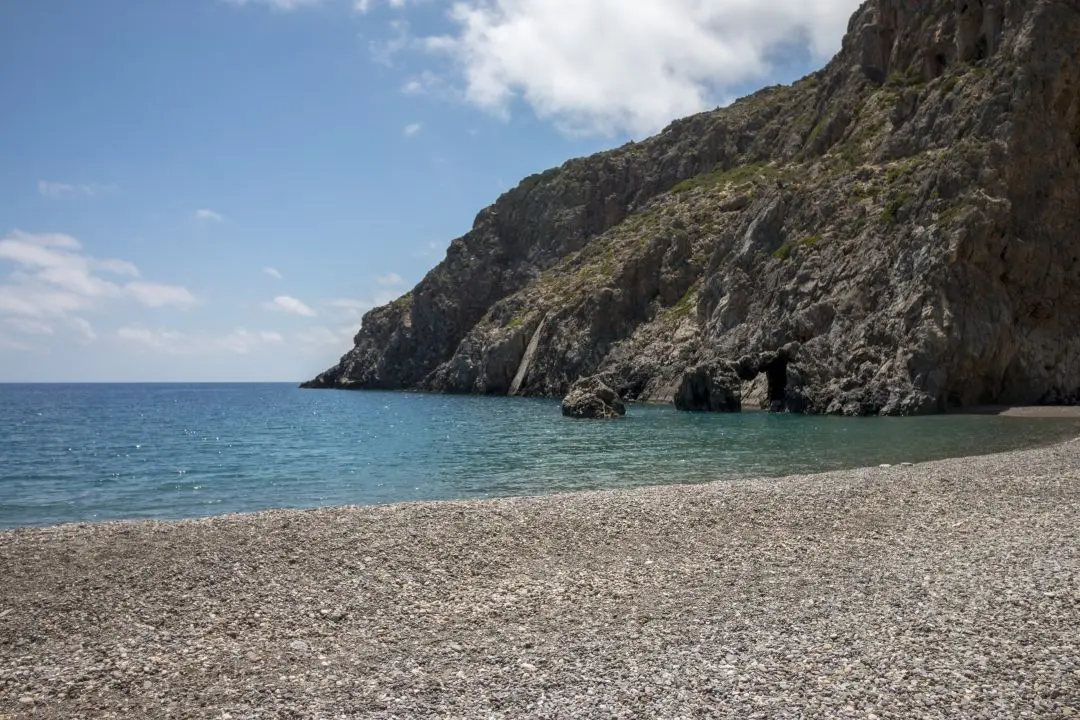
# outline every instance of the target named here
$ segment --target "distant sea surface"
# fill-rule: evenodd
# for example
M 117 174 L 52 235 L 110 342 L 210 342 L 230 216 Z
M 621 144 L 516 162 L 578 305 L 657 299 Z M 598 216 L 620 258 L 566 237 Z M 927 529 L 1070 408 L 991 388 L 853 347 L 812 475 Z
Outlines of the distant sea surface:
M 915 418 L 863 418 L 811 417 L 750 412 L 736 415 L 680 413 L 669 407 L 631 406 L 625 419 L 606 422 L 575 421 L 561 417 L 558 401 L 373 392 L 303 391 L 290 384 L 99 384 L 90 385 L 0 385 L 0 527 L 131 518 L 173 519 L 275 508 L 476 498 L 795 474 L 1014 449 L 1079 435 L 1076 420 L 1027 420 L 989 416 L 952 415 Z

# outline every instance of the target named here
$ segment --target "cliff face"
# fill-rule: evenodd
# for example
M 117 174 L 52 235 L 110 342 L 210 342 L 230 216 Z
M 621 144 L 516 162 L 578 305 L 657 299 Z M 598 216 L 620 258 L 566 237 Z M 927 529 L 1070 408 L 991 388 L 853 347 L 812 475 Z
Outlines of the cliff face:
M 807 412 L 906 414 L 975 404 L 1055 402 L 1080 393 L 1080 0 L 869 0 L 853 15 L 841 51 L 827 67 L 791 86 L 767 88 L 726 108 L 677 121 L 653 138 L 531 176 L 479 214 L 471 231 L 451 244 L 446 258 L 405 297 L 367 314 L 352 350 L 308 387 L 413 388 L 465 393 L 562 395 L 576 378 L 597 373 L 629 399 L 670 402 L 701 378 L 762 378 L 741 388 L 763 403 Z

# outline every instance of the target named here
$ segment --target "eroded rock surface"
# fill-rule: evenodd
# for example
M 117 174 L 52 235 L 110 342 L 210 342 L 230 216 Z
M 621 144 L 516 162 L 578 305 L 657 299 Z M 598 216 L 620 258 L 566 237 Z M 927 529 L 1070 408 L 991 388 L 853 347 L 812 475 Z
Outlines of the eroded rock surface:
M 625 415 L 626 411 L 625 406 L 617 392 L 607 385 L 601 378 L 594 376 L 577 380 L 561 403 L 562 414 L 569 417 L 584 419 L 613 419 Z
M 799 343 L 798 360 L 788 362 L 782 392 L 776 367 L 767 392 L 769 407 L 816 413 L 911 414 L 986 403 L 1022 404 L 1066 400 L 1080 395 L 1080 10 L 1077 0 L 869 0 L 853 15 L 841 51 L 825 68 L 790 86 L 766 88 L 725 108 L 676 121 L 657 136 L 529 177 L 478 216 L 472 230 L 452 243 L 446 257 L 406 297 L 366 314 L 354 348 L 310 387 L 413 388 L 455 392 L 562 396 L 579 377 L 603 373 L 626 399 L 671 402 L 693 368 L 723 366 Z
M 675 405 L 679 410 L 721 412 L 740 412 L 742 408 L 741 387 L 742 381 L 734 369 L 728 366 L 703 364 L 686 371 L 683 375 L 674 399 Z

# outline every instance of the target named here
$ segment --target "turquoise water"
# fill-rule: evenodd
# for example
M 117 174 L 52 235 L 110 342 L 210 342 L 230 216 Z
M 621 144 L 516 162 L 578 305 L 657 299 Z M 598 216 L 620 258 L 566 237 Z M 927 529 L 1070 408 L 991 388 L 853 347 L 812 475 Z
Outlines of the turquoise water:
M 563 419 L 556 401 L 365 392 L 303 391 L 286 384 L 140 385 L 0 385 L 0 527 L 125 518 L 179 518 L 272 508 L 489 497 L 810 472 L 1010 449 L 1080 434 L 1076 421 L 1024 420 L 986 416 L 854 419 L 746 413 L 739 415 L 683 414 L 668 407 L 632 406 L 624 419 L 610 423 Z

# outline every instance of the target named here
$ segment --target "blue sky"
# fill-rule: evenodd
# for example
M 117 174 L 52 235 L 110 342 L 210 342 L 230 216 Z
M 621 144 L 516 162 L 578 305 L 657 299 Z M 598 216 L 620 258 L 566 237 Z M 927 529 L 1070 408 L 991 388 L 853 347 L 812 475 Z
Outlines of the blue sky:
M 349 348 L 363 311 L 405 292 L 440 260 L 449 241 L 468 230 L 476 212 L 523 177 L 569 159 L 646 136 L 676 117 L 729 101 L 762 85 L 791 80 L 820 65 L 836 51 L 854 0 L 186 0 L 35 0 L 0 3 L 0 215 L 0 381 L 303 380 L 326 368 Z

